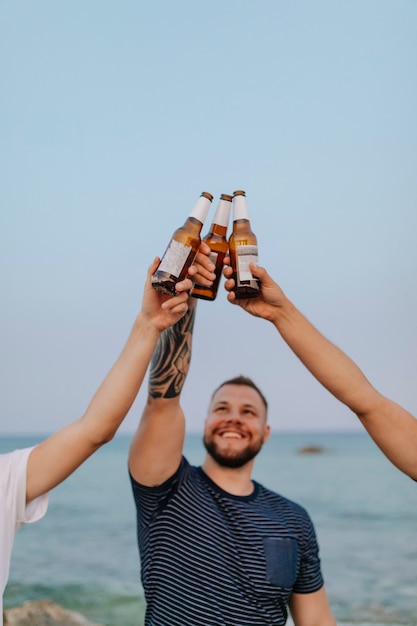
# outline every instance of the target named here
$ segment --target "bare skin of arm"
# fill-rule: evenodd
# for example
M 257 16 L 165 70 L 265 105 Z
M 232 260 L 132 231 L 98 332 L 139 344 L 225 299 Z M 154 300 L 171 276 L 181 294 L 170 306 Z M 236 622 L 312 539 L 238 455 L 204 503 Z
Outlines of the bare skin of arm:
M 118 359 L 93 397 L 85 413 L 78 419 L 57 432 L 34 448 L 29 456 L 27 470 L 27 502 L 49 491 L 63 481 L 100 447 L 112 439 L 134 401 L 142 383 L 157 342 L 163 331 L 177 322 L 183 317 L 188 309 L 188 293 L 192 286 L 192 279 L 186 279 L 177 285 L 177 295 L 172 298 L 159 293 L 151 287 L 151 277 L 159 262 L 157 257 L 149 268 L 144 290 L 141 309 L 135 321 L 129 337 Z M 190 271 L 191 277 L 210 284 L 208 277 L 212 277 L 211 266 L 206 256 L 207 250 L 203 247 L 204 254 L 199 254 L 196 265 Z
M 129 457 L 129 468 L 133 477 L 142 484 L 152 486 L 160 484 L 176 472 L 179 466 L 182 454 L 185 432 L 185 418 L 180 402 L 180 395 L 190 366 L 192 334 L 195 319 L 196 301 L 191 298 L 188 313 L 174 326 L 166 330 L 161 336 L 156 347 L 150 368 L 148 398 L 139 426 L 132 441 Z
M 150 368 L 147 401 L 137 430 L 132 440 L 129 455 L 129 469 L 134 479 L 145 486 L 155 486 L 163 482 L 175 473 L 181 461 L 185 432 L 185 417 L 180 402 L 180 395 L 190 367 L 192 339 L 197 301 L 192 296 L 189 300 L 187 312 L 178 323 L 165 330 L 160 336 L 153 355 Z M 193 275 L 193 279 L 200 284 L 211 285 L 215 277 L 214 266 L 207 256 L 211 249 L 203 242 L 200 247 L 198 274 Z
M 295 626 L 336 626 L 336 622 L 332 614 L 324 586 L 319 591 L 308 594 L 299 594 L 293 593 L 289 604 L 291 613 Z
M 381 394 L 374 388 L 357 365 L 343 352 L 320 333 L 294 305 L 285 295 L 282 290 L 262 267 L 251 265 L 251 270 L 261 283 L 261 296 L 248 300 L 236 300 L 232 291 L 235 282 L 230 278 L 232 272 L 228 266 L 224 270 L 226 279 L 225 287 L 229 291 L 228 298 L 231 303 L 238 305 L 251 314 L 272 322 L 284 340 L 304 365 L 325 388 L 356 414 L 371 437 L 391 462 L 399 469 L 411 477 L 417 480 L 417 420 L 406 410 Z

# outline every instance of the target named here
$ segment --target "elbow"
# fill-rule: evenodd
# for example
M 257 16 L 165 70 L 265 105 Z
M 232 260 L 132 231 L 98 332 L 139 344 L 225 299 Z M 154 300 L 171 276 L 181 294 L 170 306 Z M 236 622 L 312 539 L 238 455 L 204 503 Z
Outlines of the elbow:
M 117 431 L 117 426 L 100 424 L 89 424 L 88 419 L 84 416 L 79 423 L 84 439 L 89 442 L 90 447 L 94 450 L 96 450 L 108 443 L 114 438 Z
M 92 440 L 93 445 L 97 449 L 108 443 L 114 439 L 116 432 L 116 430 L 109 432 L 97 433 L 93 433 Z
M 114 431 L 113 433 L 108 435 L 104 437 L 100 440 L 100 447 L 112 441 L 115 436 L 116 433 Z

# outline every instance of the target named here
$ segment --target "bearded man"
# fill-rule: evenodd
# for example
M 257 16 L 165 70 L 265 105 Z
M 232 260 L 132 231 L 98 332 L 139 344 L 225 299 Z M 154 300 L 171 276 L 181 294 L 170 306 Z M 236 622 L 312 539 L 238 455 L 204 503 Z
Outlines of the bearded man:
M 240 376 L 221 383 L 212 396 L 204 426 L 205 459 L 201 467 L 193 467 L 184 457 L 185 418 L 180 403 L 180 396 L 190 363 L 192 338 L 196 306 L 191 302 L 187 314 L 160 336 L 151 363 L 147 402 L 130 449 L 129 468 L 137 514 L 137 529 L 141 566 L 141 576 L 147 604 L 145 626 L 283 626 L 286 622 L 289 608 L 296 626 L 335 626 L 324 586 L 315 531 L 308 513 L 299 505 L 267 489 L 251 478 L 256 456 L 269 437 L 270 427 L 267 421 L 267 401 L 257 385 L 250 379 Z

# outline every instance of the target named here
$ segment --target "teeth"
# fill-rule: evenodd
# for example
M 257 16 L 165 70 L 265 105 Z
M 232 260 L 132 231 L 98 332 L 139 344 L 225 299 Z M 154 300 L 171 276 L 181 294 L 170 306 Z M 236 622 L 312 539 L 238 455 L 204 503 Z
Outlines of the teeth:
M 239 434 L 231 432 L 226 432 L 221 436 L 224 438 L 234 438 L 239 439 L 241 438 Z

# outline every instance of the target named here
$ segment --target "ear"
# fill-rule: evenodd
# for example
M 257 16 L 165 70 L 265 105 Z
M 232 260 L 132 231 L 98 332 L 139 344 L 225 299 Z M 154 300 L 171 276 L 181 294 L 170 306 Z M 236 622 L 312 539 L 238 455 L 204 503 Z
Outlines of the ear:
M 269 439 L 271 431 L 270 425 L 268 424 L 266 424 L 265 427 L 263 439 L 263 444 L 265 444 Z

